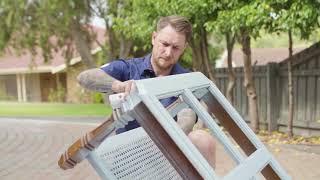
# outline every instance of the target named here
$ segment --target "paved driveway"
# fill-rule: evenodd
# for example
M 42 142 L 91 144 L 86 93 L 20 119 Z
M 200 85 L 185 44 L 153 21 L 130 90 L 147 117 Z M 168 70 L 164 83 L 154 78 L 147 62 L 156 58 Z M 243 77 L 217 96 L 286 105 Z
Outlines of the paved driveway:
M 57 120 L 51 119 L 37 119 L 39 120 L 30 119 L 0 118 L 0 179 L 11 180 L 28 180 L 75 179 L 87 179 L 94 180 L 99 178 L 87 161 L 81 163 L 71 170 L 63 171 L 58 167 L 57 162 L 62 152 L 72 143 L 86 132 L 96 127 L 99 120 L 85 120 L 86 124 L 82 118 L 81 122 L 74 119 L 61 119 Z M 279 145 L 268 146 L 269 149 L 294 179 L 307 179 L 316 180 L 320 179 L 320 150 L 319 146 Z M 217 173 L 222 175 L 227 173 L 234 165 L 224 152 L 220 145 L 217 154 Z
M 93 180 L 99 178 L 86 160 L 77 166 L 73 170 L 65 171 L 62 170 L 58 167 L 57 162 L 61 153 L 73 142 L 83 134 L 96 126 L 96 124 L 69 122 L 59 122 L 43 120 L 16 119 L 0 118 L 0 150 L 1 154 L 0 161 L 0 179 L 17 180 L 45 180 L 72 179 L 88 179 Z

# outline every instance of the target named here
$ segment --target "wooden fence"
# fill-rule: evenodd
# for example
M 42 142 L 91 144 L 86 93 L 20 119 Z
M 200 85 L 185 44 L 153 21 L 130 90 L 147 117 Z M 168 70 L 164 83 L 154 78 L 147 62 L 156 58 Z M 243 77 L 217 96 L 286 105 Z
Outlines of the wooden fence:
M 254 76 L 254 84 L 255 84 L 258 101 L 259 119 L 260 123 L 265 130 L 269 124 L 272 130 L 286 131 L 286 126 L 288 118 L 288 75 L 286 64 L 288 63 L 279 63 L 281 64 L 271 63 L 265 66 L 257 66 L 253 68 Z M 294 134 L 311 135 L 320 135 L 320 52 L 311 57 L 303 63 L 296 64 L 293 69 L 294 113 Z M 236 84 L 233 91 L 234 99 L 234 106 L 243 117 L 248 121 L 248 102 L 244 86 L 243 85 L 244 79 L 243 68 L 235 68 L 236 78 Z M 220 90 L 225 94 L 226 94 L 228 82 L 228 74 L 226 68 L 220 68 L 215 70 L 216 83 Z

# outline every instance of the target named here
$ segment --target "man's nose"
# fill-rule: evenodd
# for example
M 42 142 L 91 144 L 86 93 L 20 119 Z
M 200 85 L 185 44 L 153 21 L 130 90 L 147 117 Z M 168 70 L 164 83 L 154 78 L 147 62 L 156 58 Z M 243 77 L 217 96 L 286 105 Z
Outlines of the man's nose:
M 171 57 L 172 55 L 172 47 L 168 46 L 170 47 L 166 47 L 165 51 L 165 55 L 168 57 Z

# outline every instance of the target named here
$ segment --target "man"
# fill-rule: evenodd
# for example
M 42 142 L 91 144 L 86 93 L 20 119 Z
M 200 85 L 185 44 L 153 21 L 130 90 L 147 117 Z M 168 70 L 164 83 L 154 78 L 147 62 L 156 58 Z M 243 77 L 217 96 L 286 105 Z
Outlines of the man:
M 126 96 L 130 91 L 134 80 L 178 74 L 189 72 L 178 64 L 179 59 L 187 46 L 192 34 L 192 25 L 185 17 L 177 16 L 169 16 L 167 17 L 163 17 L 158 21 L 156 31 L 152 33 L 152 53 L 142 58 L 135 58 L 128 60 L 120 60 L 114 61 L 101 67 L 101 69 L 93 69 L 82 72 L 78 77 L 79 83 L 85 88 L 101 92 L 114 93 L 120 93 L 124 92 Z M 194 112 L 189 109 L 185 109 L 178 113 L 177 122 L 188 136 L 192 143 L 196 146 L 212 167 L 215 165 L 215 142 L 210 134 L 202 130 L 191 131 L 196 119 Z M 138 121 L 130 121 L 126 127 L 117 130 L 117 134 L 139 127 Z M 175 97 L 164 99 L 160 102 L 166 107 L 175 101 Z

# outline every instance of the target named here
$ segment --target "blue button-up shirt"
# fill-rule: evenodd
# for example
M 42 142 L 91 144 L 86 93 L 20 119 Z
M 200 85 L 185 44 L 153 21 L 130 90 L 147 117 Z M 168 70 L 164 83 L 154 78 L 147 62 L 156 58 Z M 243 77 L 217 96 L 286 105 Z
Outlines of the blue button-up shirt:
M 149 54 L 144 57 L 138 58 L 134 58 L 127 60 L 119 59 L 121 60 L 116 60 L 102 66 L 101 69 L 108 74 L 114 78 L 120 81 L 134 80 L 138 80 L 156 77 L 156 76 L 151 64 L 151 54 Z M 136 120 L 130 122 L 123 128 L 121 128 L 117 130 L 117 134 L 136 128 L 140 126 Z M 170 75 L 180 74 L 190 72 L 181 66 L 179 64 L 175 64 L 172 69 L 170 73 Z M 171 98 L 161 99 L 160 102 L 166 107 L 172 103 L 178 98 L 176 97 L 169 97 Z

